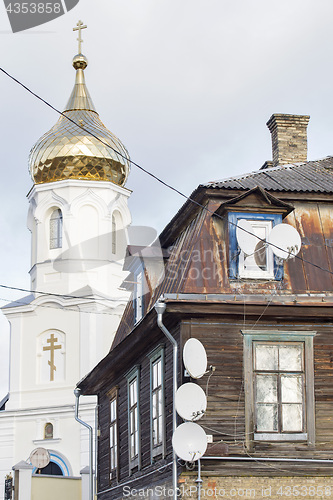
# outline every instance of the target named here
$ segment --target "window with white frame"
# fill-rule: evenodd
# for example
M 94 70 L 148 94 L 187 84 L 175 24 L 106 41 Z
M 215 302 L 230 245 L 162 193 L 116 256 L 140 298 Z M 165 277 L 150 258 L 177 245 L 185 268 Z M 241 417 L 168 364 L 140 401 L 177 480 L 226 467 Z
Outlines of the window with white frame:
M 144 273 L 142 268 L 135 274 L 134 293 L 134 305 L 135 323 L 136 323 L 142 318 L 143 314 L 143 287 Z
M 279 214 L 273 214 L 241 212 L 233 212 L 228 214 L 229 250 L 229 274 L 231 279 L 270 279 L 281 280 L 283 273 L 283 265 L 278 262 L 271 249 L 266 243 L 269 234 L 274 226 L 282 222 L 282 216 Z M 251 226 L 251 232 L 259 239 L 251 255 L 246 255 L 243 250 L 239 247 L 236 234 L 236 229 L 238 222 L 243 219 L 247 220 Z
M 137 367 L 128 377 L 128 428 L 129 454 L 129 466 L 130 470 L 137 466 L 139 469 L 141 464 L 140 449 L 140 419 L 139 396 L 139 371 Z
M 252 228 L 253 234 L 258 237 L 258 242 L 252 255 L 247 255 L 240 249 L 239 257 L 238 274 L 240 278 L 274 278 L 274 260 L 273 253 L 270 247 L 264 244 L 272 228 L 272 221 L 258 220 L 253 220 L 249 219 Z
M 117 405 L 118 401 L 117 400 L 117 391 L 113 391 L 111 397 L 109 405 L 110 405 L 110 415 L 109 434 L 110 456 L 110 480 L 114 478 L 117 474 L 118 464 L 118 426 Z
M 50 219 L 50 249 L 62 248 L 62 238 L 63 224 L 63 220 L 62 213 L 60 209 L 57 209 L 52 212 Z
M 150 393 L 150 407 L 151 409 L 150 414 L 151 436 L 151 457 L 152 459 L 158 455 L 164 456 L 165 452 L 165 425 L 164 402 L 164 347 L 158 347 L 149 355 L 150 359 L 150 386 L 151 390 Z
M 306 441 L 310 444 L 314 444 L 314 391 L 313 358 L 313 337 L 316 332 L 290 332 L 244 331 L 244 361 L 246 428 L 247 439 L 255 441 Z

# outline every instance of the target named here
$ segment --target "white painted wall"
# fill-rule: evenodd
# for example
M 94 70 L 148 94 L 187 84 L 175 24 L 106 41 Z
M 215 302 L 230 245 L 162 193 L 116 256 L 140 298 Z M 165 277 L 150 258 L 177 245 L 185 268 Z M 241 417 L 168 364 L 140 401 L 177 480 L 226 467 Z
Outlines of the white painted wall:
M 32 235 L 31 254 L 31 287 L 36 293 L 25 303 L 13 303 L 3 309 L 11 327 L 10 372 L 10 398 L 5 411 L 0 413 L 0 442 L 5 444 L 0 448 L 0 490 L 5 476 L 17 462 L 28 459 L 32 450 L 38 447 L 47 448 L 66 462 L 70 474 L 78 476 L 82 468 L 88 465 L 88 433 L 74 418 L 74 387 L 108 352 L 128 297 L 128 292 L 118 289 L 126 275 L 122 270 L 126 246 L 126 227 L 130 222 L 130 214 L 127 206 L 128 190 L 107 182 L 69 180 L 34 186 L 28 195 L 29 203 L 28 226 Z M 50 218 L 53 211 L 59 208 L 63 213 L 63 248 L 50 249 Z M 81 397 L 80 402 L 80 417 L 94 426 L 96 397 Z M 117 219 L 117 253 L 112 254 L 112 214 Z M 51 380 L 51 352 L 44 347 L 50 347 L 51 335 L 59 349 L 54 350 L 54 380 Z M 49 421 L 54 427 L 54 439 L 44 439 L 44 426 Z M 62 297 L 73 294 L 74 298 Z

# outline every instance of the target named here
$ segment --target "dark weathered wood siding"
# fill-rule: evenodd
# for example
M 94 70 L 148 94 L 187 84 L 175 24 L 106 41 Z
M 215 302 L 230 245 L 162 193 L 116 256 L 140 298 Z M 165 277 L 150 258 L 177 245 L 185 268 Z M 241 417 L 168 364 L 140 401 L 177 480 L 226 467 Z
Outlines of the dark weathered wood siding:
M 106 372 L 102 387 L 98 395 L 100 436 L 98 442 L 98 476 L 99 492 L 106 492 L 100 495 L 101 499 L 121 498 L 122 484 L 131 481 L 132 488 L 143 488 L 153 484 L 159 484 L 171 477 L 171 465 L 163 469 L 163 465 L 168 464 L 172 458 L 171 440 L 172 434 L 172 409 L 173 405 L 172 388 L 172 373 L 173 354 L 172 347 L 160 330 L 156 330 L 156 341 L 149 343 L 149 349 L 144 342 L 142 352 L 138 348 L 134 359 L 122 359 L 122 369 L 117 377 L 109 379 Z M 165 413 L 166 455 L 164 459 L 158 457 L 152 462 L 150 446 L 150 361 L 148 354 L 160 345 L 164 345 L 165 351 Z M 139 366 L 140 406 L 140 421 L 141 471 L 135 469 L 130 472 L 129 467 L 128 436 L 128 403 L 127 380 L 124 374 L 134 366 Z M 109 458 L 109 391 L 114 387 L 118 387 L 118 414 L 119 456 L 118 481 L 116 478 L 110 481 Z M 180 335 L 179 326 L 175 326 L 171 332 L 179 342 Z M 162 467 L 161 471 L 156 471 L 156 462 Z M 140 479 L 141 473 L 149 476 Z
M 333 327 L 332 318 L 328 318 L 325 322 L 310 323 L 305 321 L 294 321 L 292 325 L 284 325 L 279 321 L 272 319 L 259 321 L 256 325 L 256 329 L 270 330 L 273 334 L 277 330 L 287 332 L 291 330 L 308 331 L 316 331 L 314 345 L 315 415 L 316 440 L 314 449 L 305 443 L 299 442 L 255 442 L 253 452 L 245 448 L 245 420 L 243 362 L 243 337 L 240 330 L 249 329 L 254 325 L 252 320 L 248 321 L 246 315 L 237 322 L 226 319 L 222 323 L 211 318 L 194 319 L 188 322 L 191 336 L 197 338 L 204 344 L 207 351 L 209 365 L 214 365 L 216 369 L 208 384 L 208 407 L 205 415 L 200 421 L 206 432 L 214 436 L 214 443 L 221 441 L 227 446 L 223 451 L 231 456 L 258 457 L 285 457 L 317 459 L 331 459 L 333 447 Z M 279 463 L 268 473 L 272 475 L 294 474 L 302 467 L 306 474 L 333 474 L 333 464 L 288 464 L 287 468 Z M 228 462 L 223 465 L 223 474 L 240 475 L 267 474 L 269 466 L 254 462 Z M 221 462 L 205 460 L 202 467 L 205 472 L 221 470 Z M 207 375 L 196 382 L 206 391 Z M 209 453 L 216 455 L 212 444 Z M 221 455 L 219 447 L 215 445 L 218 455 Z

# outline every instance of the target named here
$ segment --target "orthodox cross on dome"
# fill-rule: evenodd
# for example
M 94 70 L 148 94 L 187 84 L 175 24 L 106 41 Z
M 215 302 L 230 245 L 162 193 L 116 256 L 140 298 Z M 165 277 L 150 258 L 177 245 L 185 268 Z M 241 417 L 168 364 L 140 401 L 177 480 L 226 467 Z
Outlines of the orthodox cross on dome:
M 81 49 L 82 49 L 81 45 L 83 42 L 81 35 L 82 28 L 83 29 L 87 28 L 87 25 L 86 24 L 85 26 L 81 20 L 79 20 L 76 26 L 78 26 L 73 28 L 73 31 L 79 31 L 79 35 L 77 39 L 78 43 L 78 53 L 81 54 Z
M 55 350 L 57 349 L 61 349 L 62 345 L 55 345 L 59 338 L 55 338 L 53 332 L 48 340 L 47 338 L 47 343 L 51 344 L 48 346 L 43 347 L 43 351 L 50 351 L 50 359 L 48 363 L 50 367 L 50 381 L 54 381 L 54 372 L 56 371 L 56 367 L 54 363 L 54 358 Z

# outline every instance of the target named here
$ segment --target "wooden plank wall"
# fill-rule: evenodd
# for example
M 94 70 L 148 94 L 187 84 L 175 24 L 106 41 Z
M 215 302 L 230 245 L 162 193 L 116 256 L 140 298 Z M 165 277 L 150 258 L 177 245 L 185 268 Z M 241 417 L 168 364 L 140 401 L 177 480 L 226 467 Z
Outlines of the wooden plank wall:
M 245 417 L 243 374 L 243 337 L 240 330 L 244 327 L 241 317 L 237 325 L 234 321 L 214 322 L 211 317 L 187 322 L 191 336 L 199 339 L 205 346 L 208 357 L 208 365 L 214 365 L 216 369 L 208 384 L 208 405 L 206 414 L 198 423 L 203 426 L 207 434 L 214 434 L 214 443 L 223 442 L 227 447 L 227 452 L 230 456 L 279 457 L 321 459 L 331 459 L 333 448 L 333 324 L 322 322 L 311 324 L 299 321 L 285 327 L 280 321 L 261 321 L 256 325 L 256 329 L 267 329 L 283 331 L 298 330 L 312 330 L 317 331 L 314 341 L 315 396 L 316 440 L 315 449 L 310 449 L 305 443 L 256 443 L 253 452 L 249 453 L 245 447 Z M 272 465 L 269 471 L 267 465 L 256 462 L 225 462 L 223 466 L 223 474 L 230 475 L 269 475 L 298 474 L 300 469 L 309 474 L 333 474 L 333 465 L 304 464 Z M 204 472 L 209 474 L 221 470 L 221 462 L 211 461 L 203 461 Z M 206 391 L 207 387 L 207 374 L 196 382 Z M 250 329 L 245 317 L 245 329 Z
M 163 470 L 163 466 L 172 460 L 171 438 L 172 434 L 172 415 L 173 399 L 172 395 L 173 353 L 171 345 L 161 332 L 159 340 L 150 346 L 150 352 L 163 342 L 165 348 L 165 405 L 166 427 L 166 439 L 167 447 L 165 459 L 159 458 L 152 465 L 150 453 L 150 361 L 146 352 L 138 355 L 136 363 L 140 368 L 140 412 L 141 434 L 141 457 L 142 471 L 133 470 L 131 475 L 129 469 L 128 442 L 128 420 L 127 379 L 123 375 L 112 381 L 106 381 L 103 390 L 98 396 L 99 410 L 100 435 L 98 446 L 98 459 L 99 463 L 98 474 L 99 491 L 107 490 L 120 484 L 119 488 L 112 490 L 100 496 L 103 500 L 121 498 L 122 484 L 138 477 L 142 474 L 148 474 L 155 469 L 154 473 L 145 478 L 136 480 L 132 486 L 136 488 L 143 488 L 154 484 L 159 484 L 167 479 L 171 479 L 171 465 Z M 109 400 L 108 393 L 114 386 L 118 386 L 119 444 L 119 481 L 109 479 Z M 176 327 L 173 333 L 178 341 L 180 334 L 179 327 Z M 122 374 L 130 370 L 132 366 L 125 366 L 126 359 L 122 368 Z M 179 356 L 179 363 L 182 361 Z M 161 467 L 160 471 L 156 470 Z

